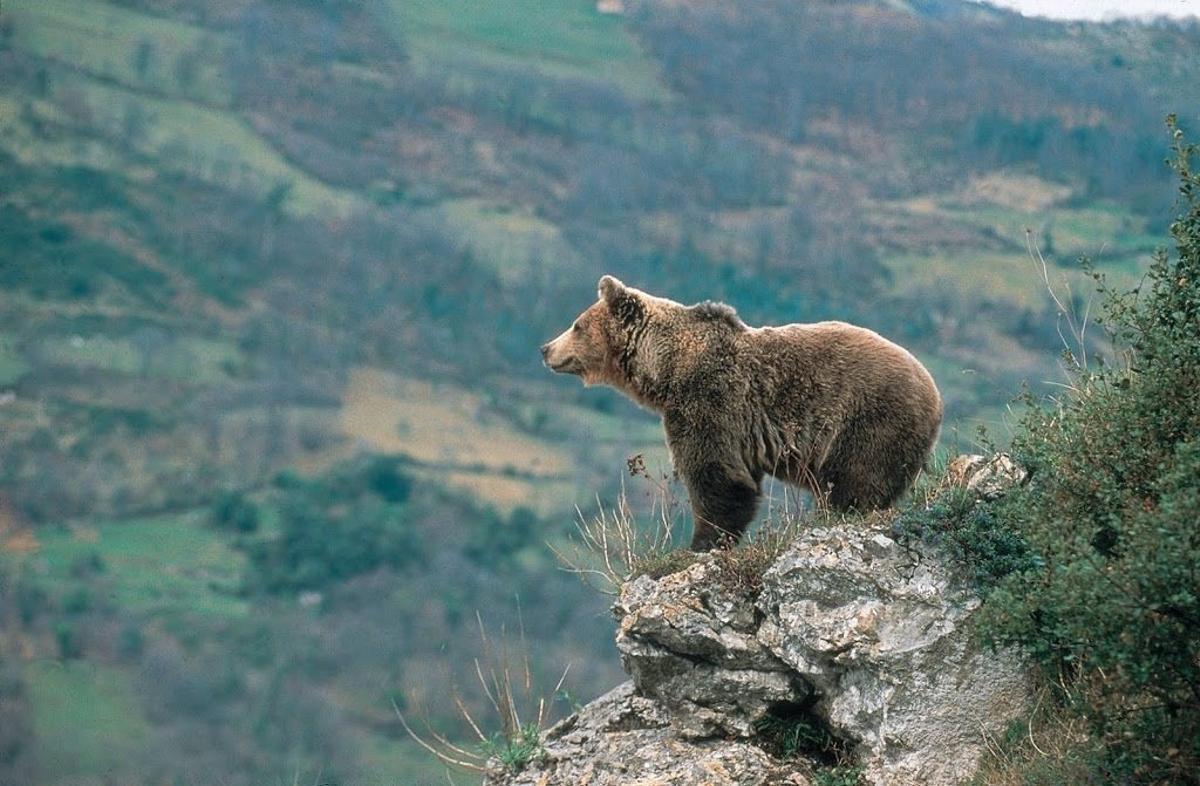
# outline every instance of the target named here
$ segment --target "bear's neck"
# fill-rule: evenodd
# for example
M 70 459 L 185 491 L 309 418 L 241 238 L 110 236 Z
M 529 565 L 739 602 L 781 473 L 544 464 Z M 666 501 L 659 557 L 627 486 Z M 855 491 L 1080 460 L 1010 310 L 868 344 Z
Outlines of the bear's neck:
M 646 358 L 640 357 L 641 353 L 634 353 L 628 357 L 614 362 L 605 382 L 634 400 L 638 405 L 662 415 L 670 399 L 669 370 L 663 366 L 671 363 L 669 359 L 660 360 L 652 364 L 655 368 L 650 368 Z

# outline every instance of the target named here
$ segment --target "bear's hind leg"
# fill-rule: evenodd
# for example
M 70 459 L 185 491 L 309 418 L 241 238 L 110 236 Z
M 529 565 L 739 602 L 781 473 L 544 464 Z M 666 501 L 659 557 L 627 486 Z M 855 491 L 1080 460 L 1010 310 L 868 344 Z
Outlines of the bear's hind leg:
M 909 488 L 924 462 L 924 455 L 919 446 L 906 443 L 904 434 L 896 435 L 889 434 L 882 438 L 864 441 L 855 445 L 848 455 L 840 456 L 823 469 L 821 480 L 828 494 L 827 500 L 831 508 L 841 511 L 857 510 L 862 511 L 882 509 L 892 506 Z
M 755 515 L 761 490 L 760 480 L 733 471 L 719 464 L 709 462 L 692 473 L 682 472 L 692 505 L 695 523 L 693 537 L 690 548 L 694 551 L 705 551 L 715 548 L 731 546 L 737 542 Z

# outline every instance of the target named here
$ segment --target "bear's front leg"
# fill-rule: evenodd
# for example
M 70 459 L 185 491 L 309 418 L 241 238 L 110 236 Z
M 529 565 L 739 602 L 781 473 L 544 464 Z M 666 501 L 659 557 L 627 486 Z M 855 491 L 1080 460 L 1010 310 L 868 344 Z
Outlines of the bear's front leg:
M 717 463 L 702 464 L 692 471 L 681 467 L 681 472 L 688 490 L 694 516 L 694 533 L 690 548 L 694 551 L 705 551 L 715 548 L 727 548 L 736 544 L 754 517 L 760 495 L 760 484 L 749 476 Z

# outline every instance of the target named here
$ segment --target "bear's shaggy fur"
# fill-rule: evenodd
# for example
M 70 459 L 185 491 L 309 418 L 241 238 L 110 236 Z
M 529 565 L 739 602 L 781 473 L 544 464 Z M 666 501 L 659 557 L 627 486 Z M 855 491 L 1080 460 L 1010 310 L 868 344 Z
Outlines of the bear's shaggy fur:
M 904 349 L 869 330 L 837 321 L 755 328 L 745 325 L 729 305 L 707 302 L 691 306 L 649 295 L 606 275 L 599 281 L 599 299 L 565 332 L 541 348 L 545 362 L 553 371 L 580 375 L 586 384 L 608 384 L 662 415 L 668 444 L 676 469 L 688 489 L 695 520 L 692 550 L 702 550 L 737 541 L 755 514 L 765 473 L 811 490 L 837 510 L 887 508 L 908 489 L 935 444 L 942 416 L 942 401 L 933 379 L 919 361 Z

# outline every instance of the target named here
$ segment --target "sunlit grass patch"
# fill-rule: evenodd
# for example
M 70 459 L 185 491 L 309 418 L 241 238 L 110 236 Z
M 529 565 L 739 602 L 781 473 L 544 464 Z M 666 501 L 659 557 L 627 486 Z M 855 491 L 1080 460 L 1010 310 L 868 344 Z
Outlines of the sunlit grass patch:
M 285 204 L 289 210 L 301 214 L 324 212 L 347 213 L 359 204 L 358 196 L 323 183 L 292 164 L 234 114 L 182 101 L 137 95 L 87 79 L 77 85 L 92 115 L 94 124 L 108 134 L 125 138 L 138 152 L 156 157 L 164 166 L 204 180 L 247 192 L 264 194 L 283 184 L 290 189 Z
M 63 70 L 55 72 L 50 99 L 29 104 L 37 120 L 54 124 L 77 124 L 103 139 L 78 134 L 62 141 L 44 141 L 30 130 L 18 101 L 0 102 L 0 129 L 6 132 L 0 144 L 22 163 L 33 165 L 83 166 L 135 176 L 145 175 L 135 158 L 145 156 L 155 159 L 163 171 L 188 175 L 202 181 L 265 198 L 273 189 L 286 188 L 284 208 L 293 214 L 347 214 L 366 204 L 356 193 L 326 184 L 289 162 L 233 112 L 188 101 L 143 94 L 75 72 Z
M 35 572 L 55 583 L 68 582 L 72 564 L 96 554 L 106 567 L 102 576 L 113 601 L 120 606 L 134 611 L 171 616 L 197 614 L 208 617 L 240 617 L 246 614 L 247 604 L 233 594 L 240 585 L 244 555 L 230 547 L 223 536 L 207 525 L 204 512 L 105 522 L 86 528 L 43 528 L 37 531 L 40 549 L 30 557 Z
M 131 755 L 145 746 L 150 729 L 129 689 L 125 675 L 119 670 L 86 661 L 37 661 L 30 664 L 24 671 L 33 713 L 34 742 L 33 753 L 38 773 L 44 783 L 58 783 L 67 778 L 102 773 L 130 773 L 136 766 L 131 760 Z
M 39 346 L 42 355 L 50 364 L 126 374 L 137 374 L 150 378 L 162 378 L 197 384 L 210 383 L 222 379 L 243 360 L 240 351 L 230 343 L 199 338 L 164 339 L 159 346 L 140 348 L 133 339 L 111 337 L 103 335 L 56 337 L 43 339 Z
M 642 53 L 632 35 L 623 28 L 620 19 L 598 13 L 590 0 L 388 0 L 380 13 L 384 23 L 416 57 L 428 65 L 452 63 L 472 63 L 487 68 L 506 69 L 535 67 L 543 76 L 613 84 L 634 97 L 662 97 L 666 92 L 654 63 Z
M 231 91 L 222 74 L 221 54 L 225 38 L 219 33 L 160 16 L 153 16 L 97 0 L 82 3 L 71 0 L 9 0 L 3 10 L 14 22 L 13 41 L 18 48 L 130 86 L 170 95 L 182 95 L 210 103 L 228 104 Z
M 451 200 L 440 207 L 439 211 L 446 227 L 466 246 L 477 259 L 493 265 L 507 283 L 516 285 L 526 279 L 535 264 L 540 263 L 556 268 L 570 264 L 577 256 L 555 225 L 529 211 L 476 199 Z
M 960 298 L 1010 303 L 1027 308 L 1040 307 L 1045 301 L 1045 291 L 1033 262 L 1023 252 L 939 251 L 927 254 L 908 254 L 891 256 L 884 259 L 884 264 L 892 274 L 898 294 L 911 294 L 934 291 L 956 295 Z

